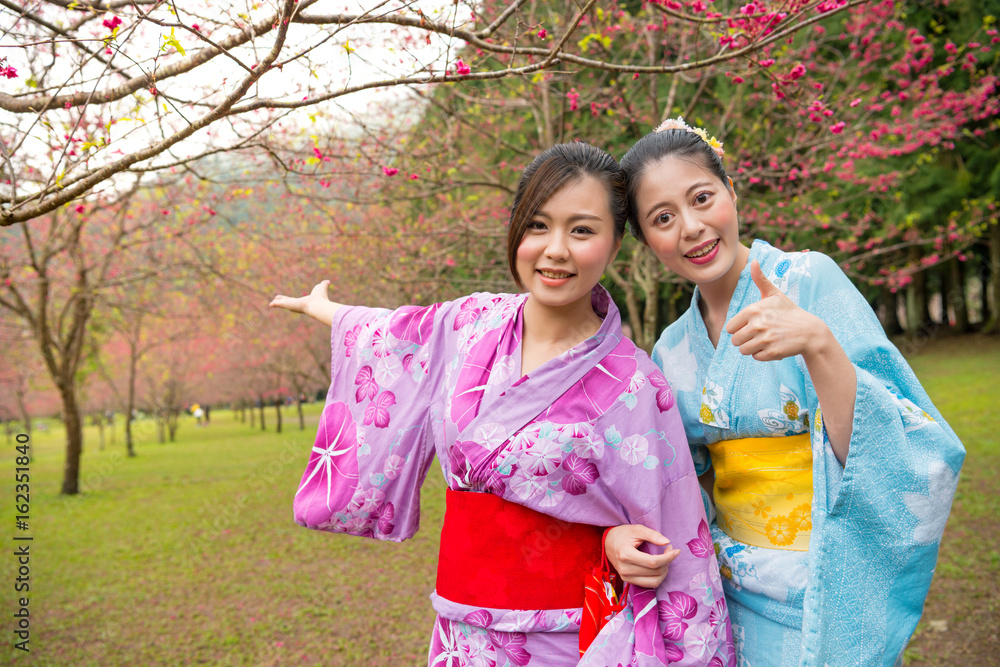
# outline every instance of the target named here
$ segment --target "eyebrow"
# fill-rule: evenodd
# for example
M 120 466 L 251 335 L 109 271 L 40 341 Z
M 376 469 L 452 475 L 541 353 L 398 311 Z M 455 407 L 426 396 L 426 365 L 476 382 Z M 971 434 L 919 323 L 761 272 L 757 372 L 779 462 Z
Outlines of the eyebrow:
M 703 181 L 700 181 L 690 186 L 685 193 L 687 197 L 693 191 L 699 188 L 712 185 L 712 181 L 707 180 Z M 650 206 L 643 218 L 647 217 L 657 208 L 669 202 L 665 201 L 660 201 Z
M 601 221 L 606 219 L 597 215 L 586 213 L 576 213 L 568 218 L 568 222 L 574 222 L 580 220 L 588 220 Z M 536 213 L 536 217 L 544 217 L 551 220 L 552 216 L 542 210 L 538 210 Z

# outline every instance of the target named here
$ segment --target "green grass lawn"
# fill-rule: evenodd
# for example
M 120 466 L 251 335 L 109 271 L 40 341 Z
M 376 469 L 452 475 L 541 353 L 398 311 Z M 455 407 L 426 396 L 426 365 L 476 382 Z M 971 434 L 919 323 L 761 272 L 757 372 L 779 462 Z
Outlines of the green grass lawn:
M 433 588 L 438 537 L 443 510 L 443 480 L 431 474 L 424 489 L 424 529 L 414 540 L 398 545 L 304 530 L 292 523 L 291 502 L 315 435 L 314 425 L 301 432 L 296 424 L 275 435 L 272 408 L 267 415 L 271 431 L 262 432 L 235 421 L 230 411 L 213 410 L 211 426 L 197 429 L 192 418 L 182 423 L 176 443 L 139 442 L 137 458 L 124 458 L 121 433 L 116 446 L 98 450 L 96 430 L 88 426 L 80 496 L 59 496 L 63 456 L 62 434 L 57 427 L 35 436 L 36 455 L 31 467 L 31 642 L 29 655 L 11 648 L 13 635 L 4 628 L 2 654 L 24 664 L 65 665 L 330 665 L 383 665 L 424 663 L 433 615 L 427 597 Z M 0 515 L 12 545 L 13 529 L 13 443 L 4 452 L 1 491 L 9 499 Z M 0 557 L 3 619 L 11 619 L 15 608 L 13 556 Z M 309 406 L 312 425 L 322 406 Z
M 906 654 L 908 665 L 979 665 L 996 664 L 1000 649 L 1000 591 L 996 588 L 1000 578 L 1000 420 L 997 413 L 1000 402 L 1000 339 L 995 337 L 970 336 L 937 341 L 909 355 L 911 365 L 937 406 L 964 443 L 967 453 L 942 547 L 938 566 L 922 619 Z
M 31 535 L 30 654 L 13 649 L 16 564 L 12 546 L 0 553 L 0 609 L 4 617 L 0 656 L 25 665 L 424 665 L 433 615 L 427 596 L 433 588 L 437 545 L 443 509 L 443 480 L 434 467 L 423 490 L 423 523 L 418 537 L 400 545 L 303 530 L 291 521 L 291 503 L 315 433 L 311 424 L 302 432 L 286 410 L 284 434 L 274 434 L 272 407 L 266 433 L 236 421 L 228 410 L 213 410 L 211 426 L 198 429 L 190 417 L 182 423 L 175 443 L 157 444 L 149 427 L 140 428 L 137 459 L 126 459 L 121 432 L 101 450 L 95 428 L 88 426 L 79 497 L 60 497 L 64 439 L 57 423 L 34 434 L 35 458 L 31 465 L 31 521 L 27 534 L 14 529 L 14 443 L 7 444 L 0 458 L 1 535 L 10 546 L 15 535 Z M 997 531 L 999 458 L 998 421 L 990 409 L 1000 404 L 995 374 L 1000 368 L 1000 339 L 979 337 L 930 344 L 910 358 L 933 399 L 967 445 L 969 452 L 925 617 L 908 652 L 909 665 L 985 664 L 997 654 L 998 581 L 1000 577 Z M 314 426 L 320 406 L 312 405 L 307 416 Z

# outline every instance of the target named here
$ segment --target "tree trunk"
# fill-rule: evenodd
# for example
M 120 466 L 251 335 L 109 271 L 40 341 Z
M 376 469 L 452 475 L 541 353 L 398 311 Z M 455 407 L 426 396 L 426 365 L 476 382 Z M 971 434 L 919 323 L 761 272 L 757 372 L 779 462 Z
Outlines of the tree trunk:
M 266 402 L 261 395 L 258 400 L 260 423 L 261 429 L 262 431 L 266 430 L 265 415 L 265 406 Z
M 250 428 L 255 428 L 255 411 L 252 405 L 249 411 L 250 419 Z
M 66 430 L 67 444 L 63 483 L 61 493 L 65 495 L 75 495 L 79 493 L 79 474 L 83 440 L 82 429 L 82 422 L 75 394 L 74 378 L 64 378 L 61 383 L 60 394 L 62 401 L 64 422 Z
M 166 418 L 163 410 L 157 410 L 156 415 L 158 438 L 158 442 L 163 445 L 166 442 L 165 425 Z
M 99 436 L 99 451 L 103 451 L 105 448 L 105 444 L 104 423 L 102 415 L 99 414 L 94 416 L 93 423 L 98 426 Z
M 637 341 L 638 346 L 648 353 L 652 354 L 652 349 L 658 337 L 659 291 L 659 281 L 649 275 L 642 275 L 641 284 L 645 297 L 642 337 L 641 342 Z
M 137 358 L 134 347 L 130 358 L 130 362 L 128 392 L 125 420 L 125 428 L 127 455 L 130 457 L 136 457 L 132 428 L 133 414 L 135 406 L 135 393 Z
M 907 320 L 907 329 L 912 336 L 930 322 L 928 307 L 928 302 L 926 290 L 927 276 L 926 271 L 920 270 L 913 274 L 913 280 L 906 292 Z M 911 253 L 911 259 L 919 260 L 918 251 L 915 247 Z
M 883 309 L 883 313 L 882 324 L 887 336 L 897 336 L 904 333 L 898 317 L 898 298 L 897 293 L 893 292 L 886 286 L 882 286 L 880 290 Z
M 297 408 L 300 426 L 300 430 L 305 430 L 304 416 L 303 407 L 303 402 L 300 393 L 300 396 L 297 401 Z
M 554 138 L 550 84 L 543 81 L 540 87 L 541 95 L 542 113 L 540 138 L 543 143 L 542 148 L 546 149 L 552 146 L 555 142 Z
M 32 424 L 31 417 L 27 409 L 25 399 L 25 392 L 23 387 L 19 382 L 16 387 L 15 392 L 24 432 L 29 437 L 28 446 L 29 463 L 33 461 L 33 445 L 31 445 L 31 438 Z
M 175 437 L 178 426 L 179 413 L 180 411 L 176 409 L 169 409 L 167 412 L 167 426 L 169 434 L 169 442 L 175 442 Z
M 987 274 L 983 280 L 983 310 L 985 326 L 984 331 L 995 334 L 1000 328 L 1000 280 L 1000 223 L 995 222 L 992 226 L 990 232 L 990 248 L 989 261 L 985 273 Z M 989 298 L 992 297 L 992 304 Z
M 678 305 L 683 294 L 682 288 L 676 284 L 668 285 L 670 294 L 667 300 L 667 321 L 664 326 L 668 326 L 677 320 L 680 316 Z
M 991 317 L 987 296 L 988 283 L 991 276 L 989 264 L 989 247 L 984 245 L 982 248 L 982 253 L 976 252 L 975 256 L 976 276 L 978 285 L 977 295 L 978 299 L 975 303 L 978 307 L 978 321 L 980 328 L 984 330 L 990 321 Z
M 131 406 L 124 417 L 125 421 L 125 430 L 127 453 L 131 458 L 136 456 L 134 449 L 133 442 L 132 424 L 133 422 L 133 408 Z
M 280 398 L 276 398 L 274 404 L 276 411 L 276 433 L 282 433 L 282 421 L 281 406 L 282 402 Z
M 946 302 L 953 309 L 955 321 L 954 329 L 956 333 L 966 333 L 969 329 L 969 318 L 966 297 L 966 283 L 964 271 L 964 263 L 959 261 L 957 257 L 949 261 L 949 289 L 947 293 Z

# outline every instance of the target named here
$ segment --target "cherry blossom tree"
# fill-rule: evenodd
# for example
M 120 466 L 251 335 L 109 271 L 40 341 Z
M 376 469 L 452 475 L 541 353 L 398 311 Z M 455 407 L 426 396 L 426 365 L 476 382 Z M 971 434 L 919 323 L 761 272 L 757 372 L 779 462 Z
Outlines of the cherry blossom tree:
M 177 202 L 169 198 L 139 197 L 137 184 L 122 197 L 97 203 L 61 207 L 42 217 L 22 224 L 6 234 L 0 253 L 0 308 L 30 331 L 47 373 L 59 392 L 67 435 L 67 452 L 61 493 L 77 494 L 83 440 L 79 388 L 81 365 L 90 349 L 91 325 L 95 306 L 105 290 L 125 287 L 162 276 L 162 268 L 147 259 L 147 253 L 156 253 L 155 244 L 167 238 L 177 241 L 210 216 L 188 204 L 176 209 Z
M 2 31 L 21 48 L 7 55 L 2 66 L 8 89 L 0 94 L 6 181 L 0 192 L 0 220 L 4 226 L 36 218 L 95 191 L 116 188 L 116 175 L 179 168 L 195 169 L 192 163 L 203 156 L 223 153 L 258 154 L 272 150 L 265 139 L 269 130 L 304 120 L 296 111 L 315 108 L 340 123 L 349 111 L 352 93 L 453 82 L 520 80 L 529 75 L 567 67 L 608 72 L 620 77 L 694 71 L 729 61 L 740 62 L 829 15 L 868 0 L 791 0 L 774 9 L 750 10 L 733 5 L 723 14 L 710 11 L 704 2 L 637 3 L 689 28 L 699 42 L 690 60 L 617 61 L 595 19 L 617 21 L 631 2 L 603 9 L 593 0 L 574 5 L 518 0 L 475 3 L 419 3 L 385 0 L 363 10 L 332 14 L 316 0 L 273 0 L 251 6 L 235 2 L 171 3 L 160 0 L 125 2 L 45 0 L 29 4 L 4 3 Z M 712 29 L 728 20 L 737 22 L 722 38 Z M 332 62 L 343 67 L 341 73 L 327 66 Z M 554 138 L 546 125 L 545 141 Z
M 741 197 L 740 209 L 748 236 L 760 235 L 778 245 L 823 250 L 834 256 L 875 302 L 893 300 L 881 309 L 888 319 L 896 312 L 895 292 L 906 287 L 909 301 L 920 300 L 908 286 L 927 278 L 953 258 L 960 266 L 997 226 L 995 175 L 998 104 L 996 65 L 998 38 L 990 8 L 958 2 L 932 4 L 918 10 L 889 1 L 854 5 L 840 2 L 812 6 L 816 20 L 769 43 L 760 43 L 803 6 L 793 3 L 630 3 L 593 9 L 581 19 L 579 48 L 615 64 L 699 63 L 661 77 L 611 68 L 551 69 L 525 78 L 447 87 L 418 95 L 429 103 L 418 129 L 402 136 L 369 128 L 366 158 L 383 171 L 381 196 L 413 202 L 406 210 L 408 220 L 427 218 L 446 251 L 454 249 L 468 218 L 479 224 L 479 237 L 499 236 L 512 184 L 530 157 L 554 141 L 581 138 L 606 147 L 618 156 L 665 117 L 681 115 L 725 142 L 727 163 Z M 609 274 L 614 295 L 622 300 L 634 338 L 648 349 L 664 323 L 676 318 L 685 290 L 641 249 L 627 244 Z M 444 276 L 495 267 L 486 284 L 498 282 L 506 264 L 490 252 L 459 256 L 459 269 Z M 708 62 L 702 54 L 710 39 L 728 52 L 757 44 L 749 57 Z M 963 278 L 951 263 L 954 285 L 947 300 L 960 321 L 965 292 Z M 494 56 L 468 48 L 464 61 L 475 70 Z M 957 171 L 966 187 L 941 190 Z M 537 4 L 537 25 L 556 24 Z M 911 331 L 921 326 L 919 317 L 906 324 Z M 907 315 L 921 309 L 911 302 Z

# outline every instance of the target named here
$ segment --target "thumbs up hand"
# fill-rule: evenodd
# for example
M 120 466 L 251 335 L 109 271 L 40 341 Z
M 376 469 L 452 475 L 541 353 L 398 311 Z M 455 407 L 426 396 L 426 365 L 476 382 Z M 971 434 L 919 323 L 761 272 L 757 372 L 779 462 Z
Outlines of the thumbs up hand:
M 758 361 L 777 360 L 801 354 L 807 355 L 814 351 L 813 344 L 826 340 L 830 333 L 829 329 L 822 320 L 799 307 L 763 275 L 758 262 L 754 260 L 751 264 L 751 278 L 761 294 L 760 301 L 743 309 L 726 324 L 726 331 L 731 334 L 732 343 L 739 348 L 742 354 L 751 356 Z
M 762 300 L 772 296 L 784 294 L 772 283 L 764 275 L 757 260 L 753 260 L 751 264 L 751 278 L 760 291 Z

